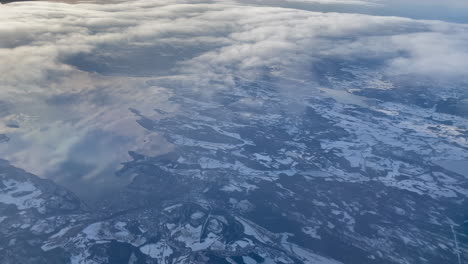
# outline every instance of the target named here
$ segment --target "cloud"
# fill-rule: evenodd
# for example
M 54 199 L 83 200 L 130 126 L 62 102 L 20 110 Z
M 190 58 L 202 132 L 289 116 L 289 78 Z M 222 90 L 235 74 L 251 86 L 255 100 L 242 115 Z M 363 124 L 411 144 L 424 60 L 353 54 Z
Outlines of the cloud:
M 445 76 L 452 77 L 467 76 L 468 58 L 468 37 L 465 30 L 458 33 L 454 31 L 443 31 L 441 32 L 431 32 L 412 35 L 402 35 L 393 37 L 392 40 L 395 46 L 407 52 L 408 56 L 394 58 L 389 63 L 390 71 L 395 74 L 404 74 L 413 73 L 437 76 Z M 458 37 L 453 38 L 454 34 Z
M 311 4 L 332 5 L 349 5 L 368 6 L 372 6 L 376 5 L 381 1 L 375 0 L 283 0 L 282 2 L 290 3 Z M 262 3 L 273 4 L 278 2 L 280 1 L 268 0 L 258 0 L 258 2 Z
M 397 17 L 382 17 L 354 14 L 313 12 L 295 9 L 263 6 L 249 6 L 231 1 L 175 1 L 152 0 L 103 4 L 76 4 L 41 2 L 15 3 L 0 7 L 0 102 L 9 102 L 2 106 L 0 132 L 8 134 L 12 140 L 7 144 L 0 145 L 0 153 L 15 164 L 46 177 L 59 174 L 64 165 L 72 162 L 88 164 L 91 168 L 80 176 L 88 180 L 127 159 L 127 150 L 139 151 L 150 156 L 166 151 L 170 147 L 157 135 L 143 129 L 135 122 L 136 118 L 129 108 L 134 108 L 149 116 L 159 118 L 153 108 L 161 108 L 170 112 L 179 108 L 169 100 L 172 96 L 187 92 L 203 94 L 209 96 L 220 90 L 236 89 L 237 81 L 260 81 L 267 73 L 283 80 L 279 86 L 287 94 L 296 89 L 304 89 L 303 83 L 316 83 L 312 70 L 315 63 L 332 58 L 344 60 L 375 59 L 382 62 L 379 69 L 384 75 L 393 76 L 412 74 L 444 79 L 465 77 L 468 66 L 468 26 L 460 24 L 453 24 L 437 21 L 421 21 Z M 375 1 L 297 1 L 306 3 L 367 5 Z M 85 150 L 95 154 L 91 159 L 77 149 Z M 105 145 L 97 143 L 108 137 Z M 8 126 L 13 121 L 19 128 Z M 262 103 L 253 99 L 244 102 Z

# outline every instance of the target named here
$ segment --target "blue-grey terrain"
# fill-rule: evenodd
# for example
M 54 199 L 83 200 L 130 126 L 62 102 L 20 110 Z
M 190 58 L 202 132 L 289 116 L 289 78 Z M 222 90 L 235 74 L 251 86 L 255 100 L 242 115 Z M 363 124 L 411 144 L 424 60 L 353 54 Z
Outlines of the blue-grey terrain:
M 57 263 L 90 264 L 183 263 L 374 264 L 468 263 L 468 23 L 462 14 L 468 9 L 464 1 L 451 0 L 442 5 L 434 1 L 411 12 L 420 2 L 350 0 L 222 1 L 152 0 L 148 1 L 59 3 L 45 2 L 17 2 L 0 6 L 0 264 Z

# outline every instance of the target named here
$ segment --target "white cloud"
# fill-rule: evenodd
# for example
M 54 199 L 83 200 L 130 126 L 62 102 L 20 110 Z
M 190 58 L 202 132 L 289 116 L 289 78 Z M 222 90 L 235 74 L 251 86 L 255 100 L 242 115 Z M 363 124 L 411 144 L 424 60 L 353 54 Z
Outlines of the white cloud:
M 378 4 L 380 0 L 282 0 L 282 2 L 291 3 L 313 4 L 332 5 L 349 5 L 368 6 L 373 6 Z M 268 3 L 274 3 L 279 1 L 267 0 L 259 0 L 259 2 Z
M 255 7 L 242 5 L 231 1 L 175 1 L 152 0 L 127 2 L 103 5 L 89 4 L 70 5 L 62 3 L 32 2 L 0 6 L 0 99 L 13 105 L 12 114 L 5 117 L 0 129 L 13 137 L 9 144 L 0 146 L 0 153 L 22 167 L 45 176 L 71 157 L 76 149 L 84 146 L 99 154 L 95 159 L 96 165 L 104 163 L 110 166 L 126 158 L 126 151 L 135 148 L 150 155 L 145 139 L 161 140 L 154 135 L 142 129 L 134 122 L 135 118 L 127 108 L 131 107 L 153 116 L 153 107 L 160 106 L 166 109 L 177 109 L 167 101 L 176 90 L 169 88 L 179 85 L 208 95 L 218 89 L 231 89 L 235 78 L 256 79 L 267 70 L 285 78 L 312 82 L 310 70 L 314 62 L 332 57 L 347 59 L 371 58 L 384 60 L 383 72 L 390 75 L 419 74 L 442 78 L 465 75 L 468 64 L 468 26 L 430 21 L 417 21 L 405 18 L 333 13 L 321 13 L 274 7 Z M 99 132 L 125 140 L 108 150 L 112 155 L 104 157 L 105 146 L 89 146 L 89 136 Z M 146 81 L 156 79 L 176 83 L 165 88 L 148 86 Z M 314 2 L 366 4 L 370 1 L 319 0 Z M 67 64 L 71 58 L 84 60 L 81 66 Z M 145 76 L 141 77 L 134 66 L 145 65 Z M 21 125 L 19 129 L 7 127 L 6 123 L 13 120 Z M 98 67 L 109 67 L 108 72 L 100 72 Z M 99 58 L 97 65 L 88 64 Z M 283 89 L 298 88 L 287 86 Z

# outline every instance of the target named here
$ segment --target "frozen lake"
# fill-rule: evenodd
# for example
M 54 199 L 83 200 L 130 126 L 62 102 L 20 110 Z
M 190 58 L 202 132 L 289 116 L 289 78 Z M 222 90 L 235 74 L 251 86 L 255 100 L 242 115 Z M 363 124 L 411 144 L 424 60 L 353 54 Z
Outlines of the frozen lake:
M 440 161 L 435 162 L 435 163 L 440 166 L 447 170 L 451 171 L 464 176 L 468 178 L 468 160 L 442 160 Z

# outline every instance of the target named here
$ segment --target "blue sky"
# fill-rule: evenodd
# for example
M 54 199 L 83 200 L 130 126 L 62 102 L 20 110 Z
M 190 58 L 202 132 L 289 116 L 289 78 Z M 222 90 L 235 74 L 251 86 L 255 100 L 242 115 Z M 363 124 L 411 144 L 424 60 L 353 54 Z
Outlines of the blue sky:
M 462 23 L 468 23 L 468 1 L 462 0 L 383 0 L 363 1 L 343 0 L 334 1 L 306 0 L 240 0 L 240 2 L 254 4 L 272 6 L 277 6 L 317 11 L 332 12 L 343 12 L 387 16 L 397 16 L 418 19 L 440 20 L 449 22 Z

